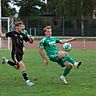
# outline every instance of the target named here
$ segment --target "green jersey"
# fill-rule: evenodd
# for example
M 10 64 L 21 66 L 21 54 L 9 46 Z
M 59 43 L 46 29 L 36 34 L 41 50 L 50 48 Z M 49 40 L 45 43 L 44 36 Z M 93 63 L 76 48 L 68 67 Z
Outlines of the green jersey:
M 52 55 L 56 55 L 54 54 L 58 53 L 58 50 L 56 46 L 56 43 L 59 43 L 61 41 L 55 37 L 42 37 L 44 38 L 40 41 L 39 48 L 41 48 L 45 49 L 46 52 L 49 57 Z
M 27 30 L 22 30 L 21 33 L 22 33 L 28 37 L 29 39 L 30 35 L 29 35 Z M 24 44 L 23 47 L 25 47 Z
M 29 36 L 28 31 L 26 30 L 22 30 L 21 33 L 25 34 L 28 38 Z

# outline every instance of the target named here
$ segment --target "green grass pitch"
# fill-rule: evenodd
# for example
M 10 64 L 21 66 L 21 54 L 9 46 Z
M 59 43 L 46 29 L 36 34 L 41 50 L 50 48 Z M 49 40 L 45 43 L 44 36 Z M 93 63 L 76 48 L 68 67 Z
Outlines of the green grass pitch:
M 3 65 L 0 59 L 0 96 L 96 96 L 96 50 L 72 50 L 68 53 L 77 60 L 83 61 L 82 62 L 82 66 L 80 66 L 80 69 L 73 68 L 70 73 L 67 77 L 67 79 L 69 83 L 68 85 L 62 84 L 64 83 L 59 80 L 59 76 L 63 73 L 63 69 L 57 64 L 50 61 L 48 66 L 44 65 L 44 64 L 40 57 L 37 49 L 26 49 L 24 57 L 24 60 L 23 60 L 26 66 L 26 69 L 28 73 L 30 78 L 35 84 L 35 86 L 29 87 L 27 86 L 22 78 L 22 76 L 19 71 L 16 70 L 10 66 L 6 64 L 7 65 Z M 6 58 L 10 59 L 10 51 L 4 50 L 0 50 L 0 55 L 3 56 L 8 57 Z

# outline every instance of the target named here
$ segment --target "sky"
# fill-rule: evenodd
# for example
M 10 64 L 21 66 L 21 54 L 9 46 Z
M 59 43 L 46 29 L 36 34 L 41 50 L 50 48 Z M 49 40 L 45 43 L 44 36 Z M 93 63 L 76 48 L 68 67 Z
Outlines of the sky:
M 20 7 L 17 6 L 12 4 L 13 3 L 9 3 L 9 4 L 11 8 L 15 8 L 18 13 L 20 8 Z
M 17 6 L 12 4 L 13 3 L 9 3 L 9 4 L 11 8 L 15 8 L 18 13 L 20 9 L 21 8 Z M 42 2 L 47 3 L 47 0 L 41 0 Z M 40 8 L 38 5 L 37 8 Z

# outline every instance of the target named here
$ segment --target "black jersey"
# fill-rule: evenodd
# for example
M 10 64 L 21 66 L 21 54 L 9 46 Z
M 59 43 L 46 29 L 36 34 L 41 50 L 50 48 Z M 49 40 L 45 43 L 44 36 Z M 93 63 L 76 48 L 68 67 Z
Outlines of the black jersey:
M 12 52 L 16 54 L 21 53 L 23 53 L 23 40 L 27 42 L 28 40 L 29 42 L 29 38 L 25 35 L 20 32 L 21 33 L 19 33 L 15 31 L 11 31 L 11 32 L 6 33 L 6 37 L 10 37 L 12 40 Z

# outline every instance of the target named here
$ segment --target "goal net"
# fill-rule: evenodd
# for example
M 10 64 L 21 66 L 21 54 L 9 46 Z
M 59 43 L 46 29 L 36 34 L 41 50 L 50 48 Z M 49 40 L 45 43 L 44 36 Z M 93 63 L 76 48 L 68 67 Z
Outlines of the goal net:
M 12 31 L 14 28 L 14 19 L 13 18 L 5 17 L 1 17 L 0 20 L 0 32 L 4 33 Z M 11 45 L 10 38 L 1 37 L 3 38 L 1 38 L 0 36 L 0 49 L 10 49 L 11 47 Z

